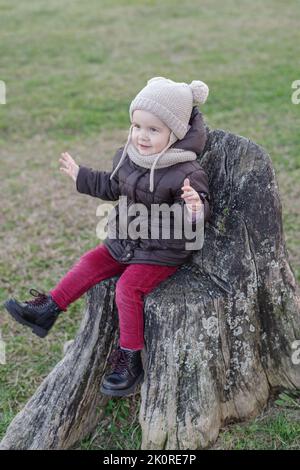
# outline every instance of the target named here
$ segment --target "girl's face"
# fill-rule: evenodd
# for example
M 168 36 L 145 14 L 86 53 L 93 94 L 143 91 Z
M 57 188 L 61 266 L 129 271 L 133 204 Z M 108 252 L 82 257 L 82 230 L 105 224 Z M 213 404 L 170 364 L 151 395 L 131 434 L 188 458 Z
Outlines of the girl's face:
M 135 110 L 133 113 L 133 118 L 132 122 L 133 126 L 132 131 L 132 141 L 137 150 L 143 155 L 152 155 L 161 152 L 168 144 L 171 131 L 160 119 L 150 112 L 142 110 Z

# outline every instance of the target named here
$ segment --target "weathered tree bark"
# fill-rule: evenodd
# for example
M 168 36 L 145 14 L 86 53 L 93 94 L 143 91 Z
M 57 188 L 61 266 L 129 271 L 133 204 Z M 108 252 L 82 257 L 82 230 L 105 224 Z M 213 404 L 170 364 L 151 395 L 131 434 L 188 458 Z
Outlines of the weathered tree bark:
M 232 420 L 242 420 L 256 416 L 264 407 L 273 393 L 283 389 L 300 389 L 300 366 L 293 362 L 294 342 L 300 339 L 300 292 L 288 259 L 282 226 L 281 206 L 276 178 L 270 158 L 262 148 L 246 138 L 219 130 L 209 131 L 209 138 L 200 162 L 208 173 L 212 198 L 212 220 L 206 227 L 204 247 L 194 255 L 192 262 L 183 266 L 145 298 L 145 336 L 147 352 L 144 356 L 145 380 L 141 388 L 141 408 L 139 417 L 143 435 L 142 449 L 196 449 L 209 446 L 216 440 L 220 427 Z M 12 421 L 0 445 L 0 449 L 66 449 L 91 432 L 98 423 L 107 400 L 98 390 L 106 364 L 106 360 L 117 341 L 117 313 L 114 301 L 116 277 L 100 283 L 88 292 L 86 309 L 79 333 L 62 360 L 43 382 L 26 406 Z

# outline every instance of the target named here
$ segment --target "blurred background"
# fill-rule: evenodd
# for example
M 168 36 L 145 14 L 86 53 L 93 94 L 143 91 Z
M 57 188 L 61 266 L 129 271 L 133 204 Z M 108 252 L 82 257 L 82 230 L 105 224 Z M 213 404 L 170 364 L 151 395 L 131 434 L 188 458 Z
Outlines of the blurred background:
M 179 81 L 202 80 L 208 84 L 211 94 L 201 110 L 210 129 L 220 128 L 251 139 L 266 149 L 274 165 L 281 195 L 285 236 L 292 267 L 299 282 L 300 276 L 299 234 L 300 230 L 299 188 L 300 172 L 299 105 L 292 103 L 292 82 L 299 80 L 300 8 L 297 0 L 226 0 L 140 0 L 27 0 L 0 0 L 0 78 L 6 85 L 6 104 L 0 104 L 1 223 L 0 267 L 1 303 L 10 295 L 24 300 L 29 298 L 28 289 L 50 290 L 83 253 L 100 242 L 96 235 L 96 209 L 100 200 L 78 194 L 72 180 L 59 170 L 60 153 L 68 151 L 79 164 L 110 171 L 114 152 L 125 143 L 130 123 L 128 111 L 130 102 L 152 76 L 163 76 Z M 42 340 L 9 318 L 1 307 L 0 328 L 6 351 L 6 364 L 0 364 L 0 438 L 15 415 L 62 356 L 64 343 L 74 337 L 79 326 L 85 300 L 84 296 L 69 307 L 68 313 L 59 319 L 50 335 Z M 221 434 L 215 448 L 246 449 L 300 448 L 300 405 L 298 400 L 281 399 L 253 422 L 228 427 Z M 138 421 L 139 396 L 119 400 L 113 399 L 108 402 L 105 416 L 94 435 L 77 445 L 82 449 L 138 449 L 141 439 Z

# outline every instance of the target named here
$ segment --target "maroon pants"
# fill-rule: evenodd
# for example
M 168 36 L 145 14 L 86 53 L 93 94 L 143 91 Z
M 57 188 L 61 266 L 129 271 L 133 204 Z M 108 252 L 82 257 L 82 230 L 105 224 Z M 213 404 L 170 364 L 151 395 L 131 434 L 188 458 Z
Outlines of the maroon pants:
M 66 311 L 68 305 L 80 297 L 90 288 L 101 281 L 110 277 L 121 274 L 116 284 L 116 303 L 119 317 L 120 337 L 120 346 L 126 348 L 136 350 L 143 349 L 144 345 L 144 332 L 143 299 L 144 295 L 150 293 L 158 284 L 176 271 L 179 266 L 166 266 L 155 264 L 127 264 L 119 262 L 113 258 L 104 243 L 86 252 L 49 293 L 62 310 Z

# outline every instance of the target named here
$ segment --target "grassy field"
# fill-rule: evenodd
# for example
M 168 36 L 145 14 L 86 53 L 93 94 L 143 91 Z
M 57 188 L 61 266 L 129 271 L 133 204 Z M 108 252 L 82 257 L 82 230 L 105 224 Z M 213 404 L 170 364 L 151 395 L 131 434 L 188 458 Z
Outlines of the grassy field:
M 29 288 L 51 289 L 85 251 L 100 242 L 96 235 L 96 209 L 100 201 L 78 194 L 72 181 L 59 171 L 60 152 L 69 151 L 78 163 L 105 170 L 111 170 L 111 158 L 117 147 L 125 143 L 129 123 L 128 106 L 139 90 L 154 76 L 166 76 L 178 81 L 204 80 L 210 87 L 209 99 L 202 109 L 207 123 L 211 128 L 221 128 L 250 138 L 265 148 L 271 156 L 277 176 L 282 200 L 284 229 L 291 263 L 296 276 L 300 282 L 299 234 L 300 230 L 299 202 L 300 158 L 299 119 L 300 107 L 291 103 L 292 81 L 300 79 L 299 62 L 299 2 L 290 0 L 243 1 L 199 0 L 164 1 L 96 0 L 30 0 L 23 2 L 0 0 L 0 79 L 7 84 L 7 103 L 0 106 L 0 147 L 2 196 L 0 261 L 1 303 L 10 295 L 27 300 Z M 79 325 L 84 301 L 83 296 L 60 318 L 49 336 L 42 341 L 13 321 L 1 310 L 0 325 L 6 348 L 7 363 L 0 366 L 0 438 L 4 433 L 10 421 L 61 357 L 64 342 L 73 338 Z M 299 400 L 295 399 L 287 406 L 285 401 L 274 405 L 254 422 L 231 426 L 222 431 L 215 448 L 235 449 L 246 448 L 300 448 Z M 79 445 L 80 449 L 137 449 L 141 440 L 137 414 L 139 401 L 138 397 L 119 400 L 110 400 L 106 410 L 106 416 L 94 435 Z

